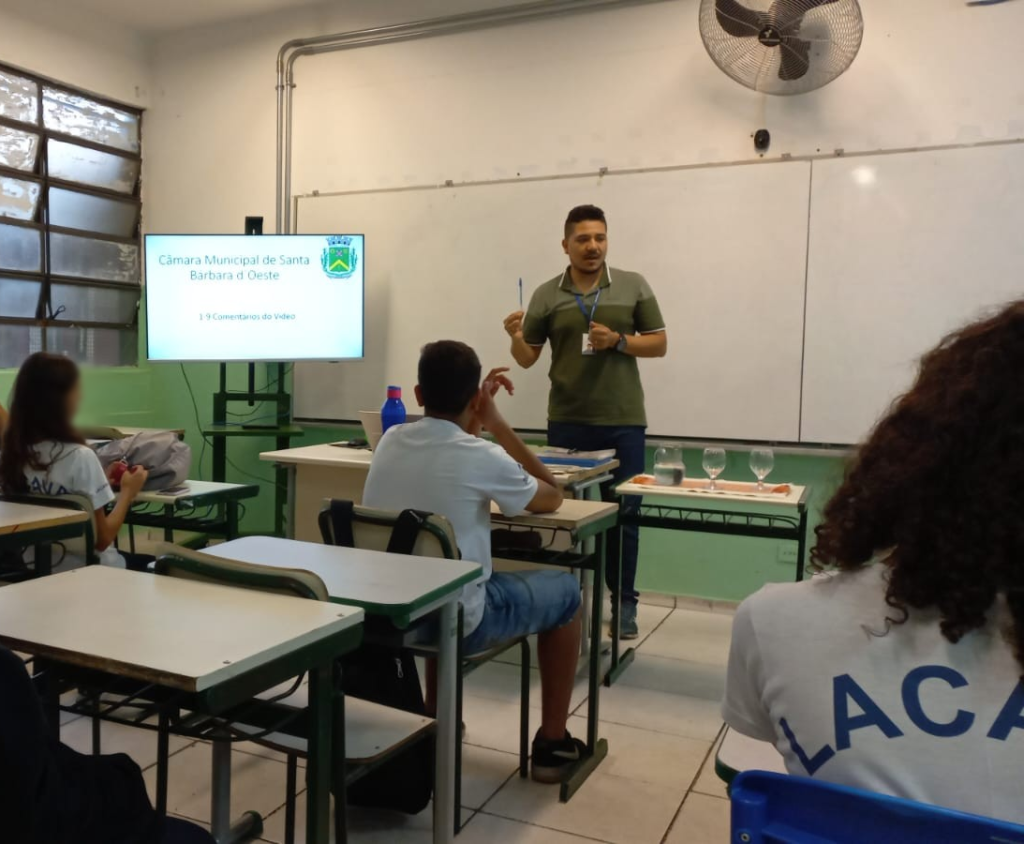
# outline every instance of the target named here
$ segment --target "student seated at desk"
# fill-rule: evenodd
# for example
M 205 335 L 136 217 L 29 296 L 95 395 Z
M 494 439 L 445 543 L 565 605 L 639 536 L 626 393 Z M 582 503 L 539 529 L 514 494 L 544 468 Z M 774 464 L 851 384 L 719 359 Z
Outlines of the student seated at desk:
M 492 572 L 490 506 L 493 500 L 504 513 L 553 512 L 563 500 L 552 475 L 505 421 L 495 405 L 495 395 L 502 386 L 511 394 L 512 386 L 500 368 L 492 371 L 481 387 L 481 365 L 474 351 L 462 342 L 442 341 L 426 345 L 421 354 L 415 394 L 426 415 L 421 421 L 390 428 L 377 446 L 364 490 L 363 504 L 389 510 L 417 509 L 445 516 L 452 523 L 463 558 L 482 564 L 484 578 L 465 587 L 463 594 L 465 653 L 479 653 L 503 641 L 537 632 L 543 703 L 542 725 L 533 743 L 532 778 L 544 782 L 561 782 L 586 747 L 565 729 L 580 644 L 580 593 L 578 581 L 569 573 L 552 571 Z M 478 436 L 484 427 L 496 439 L 496 445 Z
M 115 495 L 98 458 L 74 430 L 73 422 L 81 400 L 80 374 L 77 365 L 66 357 L 37 352 L 25 360 L 15 380 L 9 418 L 0 446 L 0 490 L 7 494 L 82 495 L 89 499 L 94 509 L 96 530 L 95 545 L 103 564 L 125 568 L 125 561 L 113 544 L 133 502 L 147 479 L 147 471 L 141 467 L 122 476 L 119 494 Z M 85 562 L 68 553 L 64 561 L 71 566 Z M 116 504 L 108 515 L 105 507 L 116 500 Z
M 776 744 L 789 772 L 1024 824 L 1021 780 L 1024 774 L 1024 395 L 1019 380 L 1024 367 L 1024 304 L 1021 300 L 992 317 L 955 332 L 923 358 L 915 385 L 894 406 L 859 450 L 836 494 L 825 508 L 812 557 L 817 568 L 835 569 L 802 583 L 769 585 L 742 603 L 735 617 L 723 716 L 740 733 Z

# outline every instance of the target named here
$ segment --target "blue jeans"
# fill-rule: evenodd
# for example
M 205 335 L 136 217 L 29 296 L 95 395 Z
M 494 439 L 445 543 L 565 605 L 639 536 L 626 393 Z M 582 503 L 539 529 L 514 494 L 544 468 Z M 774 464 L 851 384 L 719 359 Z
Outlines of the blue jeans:
M 478 627 L 464 639 L 463 652 L 468 655 L 482 652 L 496 645 L 522 636 L 559 628 L 571 622 L 581 603 L 579 583 L 573 575 L 567 572 L 539 570 L 508 572 L 493 572 L 486 583 L 486 601 L 484 614 Z
M 641 426 L 604 426 L 548 421 L 548 444 L 555 447 L 570 448 L 586 451 L 614 449 L 620 465 L 613 473 L 613 481 L 602 486 L 602 497 L 608 501 L 616 501 L 613 487 L 645 471 L 645 428 Z M 639 543 L 639 529 L 635 526 L 625 526 L 622 531 L 621 564 L 622 590 L 619 599 L 622 603 L 637 603 L 639 595 L 635 588 Z M 610 554 L 606 569 L 606 582 L 613 595 L 618 592 L 618 574 L 619 560 L 615 554 Z M 634 513 L 639 509 L 640 497 L 628 496 L 619 501 L 623 512 Z M 616 543 L 612 542 L 609 549 L 615 549 Z

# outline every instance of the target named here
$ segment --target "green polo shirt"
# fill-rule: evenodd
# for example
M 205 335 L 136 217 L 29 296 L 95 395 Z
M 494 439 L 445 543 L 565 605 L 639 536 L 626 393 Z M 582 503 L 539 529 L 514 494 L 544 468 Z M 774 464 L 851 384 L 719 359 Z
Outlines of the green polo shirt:
M 612 349 L 584 356 L 582 338 L 589 329 L 588 321 L 577 301 L 577 292 L 567 271 L 543 284 L 533 294 L 523 324 L 523 337 L 527 344 L 537 347 L 550 340 L 552 352 L 548 417 L 550 421 L 610 426 L 646 425 L 643 391 L 636 358 Z M 587 315 L 598 301 L 593 320 L 625 335 L 660 332 L 666 328 L 656 299 L 646 280 L 639 274 L 606 266 L 598 285 L 582 299 Z

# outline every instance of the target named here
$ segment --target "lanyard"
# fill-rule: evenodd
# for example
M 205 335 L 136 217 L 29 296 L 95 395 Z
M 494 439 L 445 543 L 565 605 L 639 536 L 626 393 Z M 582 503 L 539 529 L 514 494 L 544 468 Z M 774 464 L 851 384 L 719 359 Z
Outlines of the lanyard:
M 594 317 L 602 289 L 598 288 L 593 304 L 588 315 L 584 304 L 584 298 L 578 293 L 574 294 L 578 306 L 581 312 L 587 321 L 587 326 L 589 330 L 590 324 L 594 321 Z
M 577 304 L 582 314 L 587 321 L 587 326 L 589 330 L 590 323 L 594 321 L 594 317 L 599 301 L 601 293 L 601 288 L 599 285 L 589 315 L 587 312 L 584 303 L 584 297 L 578 293 L 574 293 Z M 609 284 L 611 283 L 611 269 L 606 266 L 605 270 L 608 276 Z M 566 276 L 568 271 L 563 271 L 561 284 L 564 284 Z

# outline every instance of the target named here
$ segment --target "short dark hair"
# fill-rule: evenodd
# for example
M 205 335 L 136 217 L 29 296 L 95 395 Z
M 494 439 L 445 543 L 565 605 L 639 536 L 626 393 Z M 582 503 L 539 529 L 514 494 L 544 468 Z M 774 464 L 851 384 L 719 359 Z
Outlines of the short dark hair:
M 430 413 L 454 417 L 462 413 L 479 389 L 482 369 L 478 356 L 470 346 L 459 341 L 443 340 L 428 344 L 422 348 L 418 368 L 418 381 L 425 409 Z
M 600 208 L 594 205 L 587 204 L 574 207 L 568 214 L 565 223 L 565 236 L 568 240 L 576 224 L 585 221 L 598 221 L 602 223 L 607 227 L 607 222 L 604 211 Z

